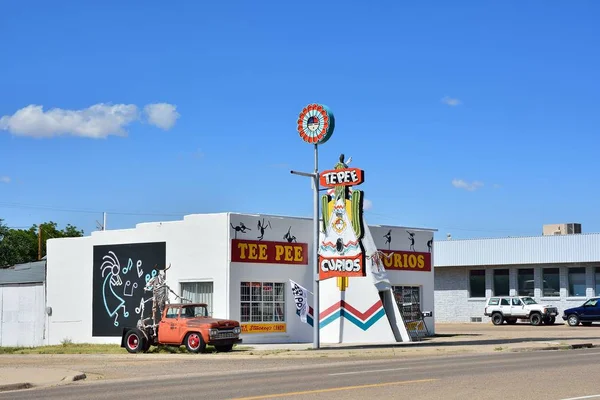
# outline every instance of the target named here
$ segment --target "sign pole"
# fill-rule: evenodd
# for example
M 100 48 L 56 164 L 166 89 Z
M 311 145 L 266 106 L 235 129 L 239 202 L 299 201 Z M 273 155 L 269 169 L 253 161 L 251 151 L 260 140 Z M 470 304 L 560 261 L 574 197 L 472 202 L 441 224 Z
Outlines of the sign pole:
M 313 314 L 313 349 L 319 349 L 320 343 L 319 330 L 320 326 L 319 287 L 319 237 L 320 233 L 319 224 L 319 185 L 318 162 L 318 146 L 316 143 L 314 146 L 314 211 L 313 219 L 314 227 L 314 237 L 313 250 L 315 263 L 314 274 L 313 294 L 314 299 Z
M 317 350 L 320 346 L 319 283 L 320 276 L 319 255 L 320 232 L 319 225 L 320 221 L 319 214 L 319 189 L 320 183 L 318 169 L 318 146 L 327 142 L 332 135 L 335 125 L 335 117 L 331 111 L 327 106 L 320 104 L 309 104 L 299 113 L 297 121 L 297 130 L 301 138 L 305 143 L 312 144 L 314 148 L 314 172 L 310 173 L 295 171 L 289 171 L 294 174 L 313 178 L 314 202 L 313 229 L 314 233 L 313 252 L 314 262 L 313 299 L 314 297 L 313 312 L 313 348 Z

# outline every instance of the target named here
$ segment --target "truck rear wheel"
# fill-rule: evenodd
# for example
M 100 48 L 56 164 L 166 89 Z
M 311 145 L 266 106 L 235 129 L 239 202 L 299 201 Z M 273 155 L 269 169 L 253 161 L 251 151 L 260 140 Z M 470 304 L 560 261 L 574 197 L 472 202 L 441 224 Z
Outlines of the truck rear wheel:
M 492 323 L 495 325 L 500 325 L 503 323 L 504 319 L 502 314 L 500 313 L 494 313 L 492 316 Z
M 184 340 L 186 348 L 189 352 L 194 353 L 205 352 L 206 345 L 200 333 L 196 332 L 191 332 L 186 335 Z
M 125 346 L 126 350 L 130 353 L 138 353 L 144 351 L 146 347 L 145 340 L 138 332 L 132 330 L 127 333 L 125 340 Z

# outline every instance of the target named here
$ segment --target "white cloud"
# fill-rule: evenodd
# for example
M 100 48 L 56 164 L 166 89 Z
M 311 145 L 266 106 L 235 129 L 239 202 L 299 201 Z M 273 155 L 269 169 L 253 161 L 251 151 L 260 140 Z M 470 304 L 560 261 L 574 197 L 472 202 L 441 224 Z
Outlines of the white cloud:
M 176 121 L 181 115 L 176 111 L 177 106 L 166 103 L 158 103 L 156 104 L 149 104 L 144 107 L 144 112 L 148 118 L 148 122 L 162 129 L 167 130 L 173 127 Z
M 133 104 L 114 104 L 100 103 L 81 110 L 72 110 L 55 108 L 45 111 L 41 105 L 30 105 L 18 110 L 12 115 L 5 115 L 0 118 L 0 130 L 5 130 L 16 136 L 40 137 L 50 137 L 66 135 L 98 139 L 110 136 L 127 136 L 125 128 L 130 124 L 140 120 L 140 113 L 137 106 Z M 171 129 L 179 115 L 175 110 L 175 106 L 165 103 L 147 105 L 144 109 L 149 118 L 150 123 L 164 129 Z
M 441 101 L 445 104 L 453 107 L 461 104 L 461 101 L 457 98 L 452 98 L 448 96 L 445 96 Z
M 464 189 L 468 191 L 474 191 L 483 186 L 484 185 L 482 182 L 476 181 L 469 183 L 461 179 L 454 179 L 453 181 L 452 179 L 452 184 L 455 188 Z
M 7 176 L 0 176 L 0 183 L 3 183 L 7 184 L 11 182 L 11 178 Z
M 372 207 L 372 201 L 368 199 L 364 199 L 363 202 L 363 210 L 370 210 Z

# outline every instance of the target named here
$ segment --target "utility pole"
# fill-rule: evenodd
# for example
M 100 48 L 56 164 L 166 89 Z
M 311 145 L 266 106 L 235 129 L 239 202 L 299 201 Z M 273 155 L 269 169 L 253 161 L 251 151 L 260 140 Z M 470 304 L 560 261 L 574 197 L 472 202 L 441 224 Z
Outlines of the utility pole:
M 102 229 L 103 231 L 106 230 L 106 216 L 107 218 L 106 212 L 103 212 L 103 222 Z
M 41 254 L 42 252 L 42 234 L 41 223 L 38 227 L 38 260 L 41 260 L 42 258 Z

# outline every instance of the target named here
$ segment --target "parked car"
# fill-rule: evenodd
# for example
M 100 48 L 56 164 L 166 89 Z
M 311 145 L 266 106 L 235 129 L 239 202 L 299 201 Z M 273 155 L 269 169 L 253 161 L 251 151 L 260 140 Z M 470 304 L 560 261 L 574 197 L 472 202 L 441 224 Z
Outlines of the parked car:
M 600 322 L 600 297 L 596 297 L 588 300 L 580 306 L 564 310 L 562 317 L 570 326 L 576 326 L 580 323 L 583 325 L 588 326 L 592 324 L 592 322 Z
M 528 296 L 495 296 L 487 300 L 484 315 L 491 317 L 493 325 L 500 325 L 505 321 L 509 324 L 515 324 L 518 319 L 530 320 L 531 325 L 540 325 L 542 322 L 549 325 L 554 324 L 558 313 L 558 308 L 548 304 L 539 304 L 532 298 Z

